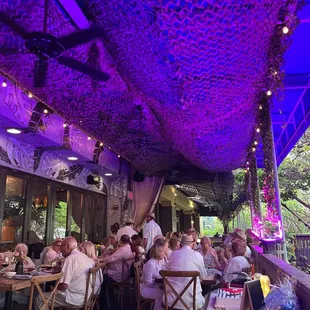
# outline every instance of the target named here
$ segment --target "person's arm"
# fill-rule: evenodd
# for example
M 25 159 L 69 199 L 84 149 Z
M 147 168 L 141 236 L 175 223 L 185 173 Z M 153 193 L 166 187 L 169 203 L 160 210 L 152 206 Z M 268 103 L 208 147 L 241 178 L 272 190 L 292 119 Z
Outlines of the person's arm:
M 57 290 L 64 291 L 68 288 L 70 284 L 74 274 L 74 270 L 73 265 L 69 258 L 70 257 L 67 257 L 63 265 L 62 269 L 63 275 L 57 288 Z
M 200 273 L 200 277 L 199 275 L 201 281 L 207 279 L 207 272 L 205 267 L 204 262 L 202 255 L 197 253 L 197 260 L 198 268 Z
M 59 283 L 58 288 L 57 286 L 57 290 L 61 291 L 65 291 L 69 286 L 68 284 L 64 283 Z
M 111 255 L 108 256 L 103 259 L 103 262 L 108 263 L 113 263 L 119 261 L 123 258 L 123 253 L 122 255 L 121 251 L 117 251 L 115 252 Z
M 153 265 L 151 261 L 150 261 L 144 265 L 143 270 L 143 281 L 144 285 L 148 286 L 152 286 L 153 282 Z

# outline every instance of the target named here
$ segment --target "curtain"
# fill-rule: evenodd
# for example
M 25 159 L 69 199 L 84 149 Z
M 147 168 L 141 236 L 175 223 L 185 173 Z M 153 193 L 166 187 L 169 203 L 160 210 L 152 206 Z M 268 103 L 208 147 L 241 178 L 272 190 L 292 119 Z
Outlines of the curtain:
M 142 227 L 145 221 L 146 214 L 153 211 L 156 203 L 157 203 L 165 183 L 165 176 L 156 176 L 154 177 L 145 177 L 144 182 L 133 182 L 133 193 L 134 215 L 135 227 Z

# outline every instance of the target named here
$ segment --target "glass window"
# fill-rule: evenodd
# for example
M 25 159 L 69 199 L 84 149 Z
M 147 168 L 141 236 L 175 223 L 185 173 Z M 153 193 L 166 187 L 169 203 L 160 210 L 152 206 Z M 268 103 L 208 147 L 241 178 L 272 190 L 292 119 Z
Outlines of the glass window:
M 46 220 L 47 210 L 48 205 L 47 186 L 43 183 L 34 182 L 33 191 L 30 224 L 29 238 L 29 243 L 36 243 L 39 241 L 45 241 Z
M 90 196 L 85 196 L 84 214 L 85 224 L 85 240 L 94 241 L 94 198 Z
M 24 218 L 25 203 L 26 203 L 25 197 L 26 191 L 27 181 L 21 178 L 11 176 L 7 176 L 6 181 L 5 196 L 4 211 L 2 227 L 1 236 L 1 243 L 7 243 L 20 242 L 22 235 L 22 230 Z
M 56 190 L 56 196 L 57 202 L 55 208 L 54 232 L 54 239 L 59 238 L 64 238 L 66 237 L 67 217 L 67 190 L 57 187 Z
M 75 237 L 77 241 L 80 241 L 81 232 L 82 214 L 82 202 L 81 204 L 82 195 L 78 193 L 73 192 L 72 195 L 72 207 L 71 226 L 71 236 Z

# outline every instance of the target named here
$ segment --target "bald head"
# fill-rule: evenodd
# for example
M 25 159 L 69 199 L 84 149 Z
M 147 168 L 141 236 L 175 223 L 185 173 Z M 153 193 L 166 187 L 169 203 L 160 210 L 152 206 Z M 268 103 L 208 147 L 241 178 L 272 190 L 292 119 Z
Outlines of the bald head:
M 70 236 L 71 237 L 67 237 L 62 241 L 61 246 L 61 252 L 64 257 L 66 257 L 70 255 L 73 250 L 77 248 L 77 242 L 75 238 Z

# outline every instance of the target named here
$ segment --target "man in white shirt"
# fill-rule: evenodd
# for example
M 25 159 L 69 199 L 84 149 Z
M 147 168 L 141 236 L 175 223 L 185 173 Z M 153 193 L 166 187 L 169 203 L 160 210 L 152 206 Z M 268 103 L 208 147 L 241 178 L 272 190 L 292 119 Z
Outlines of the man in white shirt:
M 119 229 L 116 235 L 116 241 L 119 242 L 122 235 L 127 235 L 131 238 L 132 236 L 137 234 L 137 232 L 133 229 L 134 221 L 131 219 L 127 219 L 125 223 L 125 226 Z
M 162 232 L 160 227 L 155 221 L 155 214 L 151 212 L 146 215 L 146 219 L 147 223 L 144 225 L 143 232 L 143 239 L 146 253 L 147 253 L 154 243 L 154 238 L 159 235 L 162 235 Z
M 173 271 L 200 271 L 200 280 L 203 280 L 207 278 L 207 273 L 204 264 L 203 258 L 200 253 L 193 250 L 193 247 L 195 243 L 192 236 L 187 235 L 183 235 L 181 242 L 181 249 L 172 252 L 167 269 Z M 190 278 L 170 278 L 169 280 L 174 289 L 180 294 L 190 280 Z M 196 289 L 196 309 L 201 309 L 205 303 L 205 299 L 202 294 L 202 288 L 199 280 L 198 282 L 197 280 Z M 193 303 L 193 284 L 192 284 L 183 295 L 182 298 L 185 303 L 192 309 Z M 170 307 L 176 298 L 176 297 L 169 287 L 167 289 L 167 299 L 169 307 Z M 185 309 L 183 304 L 179 300 L 174 307 L 178 309 Z
M 90 268 L 94 267 L 94 261 L 81 252 L 77 248 L 77 242 L 75 238 L 71 237 L 66 237 L 62 242 L 61 247 L 61 251 L 62 255 L 66 258 L 62 269 L 63 275 L 60 281 L 57 292 L 55 297 L 54 306 L 56 308 L 60 308 L 65 307 L 67 308 L 79 306 L 83 307 L 85 298 L 86 286 L 88 273 Z M 35 300 L 35 310 L 39 310 L 43 305 L 43 301 L 39 295 Z M 43 294 L 47 297 L 52 293 L 48 292 Z
M 113 302 L 113 289 L 111 286 L 112 283 L 118 282 L 118 283 L 122 281 L 122 268 L 123 260 L 126 259 L 132 258 L 132 261 L 126 261 L 124 271 L 123 279 L 128 279 L 131 266 L 134 261 L 134 255 L 131 250 L 130 243 L 130 239 L 128 235 L 122 235 L 120 239 L 120 243 L 118 249 L 111 255 L 107 256 L 99 261 L 107 264 L 106 270 L 106 274 L 104 276 L 104 280 L 102 284 L 100 295 L 100 309 L 111 309 Z

